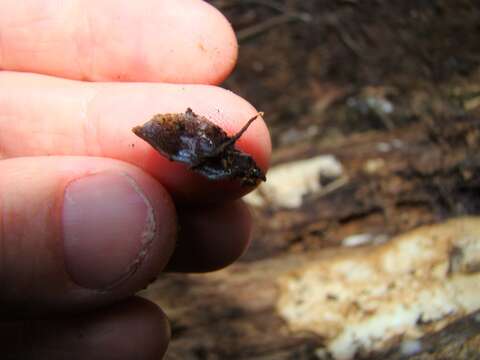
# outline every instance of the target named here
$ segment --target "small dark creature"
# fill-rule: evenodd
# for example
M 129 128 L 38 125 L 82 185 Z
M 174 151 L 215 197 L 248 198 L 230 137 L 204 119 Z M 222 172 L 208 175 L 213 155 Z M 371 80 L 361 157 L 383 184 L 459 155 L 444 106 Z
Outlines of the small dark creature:
M 189 107 L 185 113 L 173 114 L 159 114 L 143 125 L 134 127 L 133 132 L 170 160 L 188 164 L 190 169 L 199 173 L 211 180 L 239 179 L 243 185 L 250 186 L 256 185 L 260 180 L 266 181 L 265 175 L 255 162 L 251 156 L 235 148 L 235 143 L 243 134 L 257 117 L 264 114 L 258 114 L 249 120 L 239 132 L 229 138 L 224 130 L 204 117 L 195 114 Z

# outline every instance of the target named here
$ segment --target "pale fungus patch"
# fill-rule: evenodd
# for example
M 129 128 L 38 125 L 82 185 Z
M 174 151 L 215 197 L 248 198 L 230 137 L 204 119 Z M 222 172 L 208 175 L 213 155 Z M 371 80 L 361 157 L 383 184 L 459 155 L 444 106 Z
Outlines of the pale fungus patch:
M 301 267 L 279 279 L 280 294 L 277 309 L 292 331 L 306 331 L 315 333 L 325 340 L 325 349 L 336 359 L 351 359 L 358 353 L 366 354 L 383 349 L 397 339 L 409 339 L 404 348 L 405 352 L 414 352 L 420 351 L 415 340 L 427 332 L 439 330 L 452 321 L 480 309 L 480 230 L 480 218 L 464 218 L 449 221 L 443 224 L 422 227 L 397 237 L 384 244 L 365 247 L 348 248 L 330 257 L 315 256 Z
M 275 166 L 270 169 L 268 175 L 268 182 L 261 184 L 259 188 L 244 198 L 247 203 L 254 206 L 262 206 L 268 204 L 279 207 L 292 208 L 297 208 L 302 205 L 304 197 L 310 194 L 316 194 L 327 187 L 321 185 L 321 177 L 327 177 L 331 179 L 339 179 L 343 173 L 343 168 L 339 161 L 332 155 L 322 155 L 313 158 L 286 163 Z

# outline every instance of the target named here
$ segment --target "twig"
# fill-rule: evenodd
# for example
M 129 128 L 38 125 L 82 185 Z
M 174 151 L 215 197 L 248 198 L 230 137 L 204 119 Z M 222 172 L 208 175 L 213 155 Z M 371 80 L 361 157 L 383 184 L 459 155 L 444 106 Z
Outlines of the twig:
M 238 6 L 236 5 L 252 4 L 256 4 L 271 8 L 281 13 L 283 13 L 287 12 L 284 7 L 277 3 L 273 1 L 267 0 L 220 0 L 218 1 L 213 1 L 212 4 L 218 8 L 221 9 L 225 9 L 231 7 Z
M 237 32 L 237 37 L 239 42 L 242 42 L 248 39 L 267 31 L 272 28 L 282 24 L 288 23 L 292 21 L 298 20 L 290 15 L 286 14 L 282 14 L 268 19 L 262 22 L 244 29 Z
M 359 58 L 364 58 L 363 52 L 352 37 L 348 33 L 342 29 L 342 24 L 336 18 L 330 17 L 327 18 L 327 22 L 337 35 L 339 39 L 346 48 L 350 50 L 353 54 Z
M 244 29 L 237 32 L 238 41 L 241 42 L 265 32 L 274 27 L 280 25 L 294 21 L 310 22 L 312 18 L 310 14 L 298 12 L 294 12 L 271 0 L 225 0 L 212 3 L 217 7 L 222 9 L 248 3 L 261 5 L 272 9 L 280 13 L 280 14 L 262 22 Z

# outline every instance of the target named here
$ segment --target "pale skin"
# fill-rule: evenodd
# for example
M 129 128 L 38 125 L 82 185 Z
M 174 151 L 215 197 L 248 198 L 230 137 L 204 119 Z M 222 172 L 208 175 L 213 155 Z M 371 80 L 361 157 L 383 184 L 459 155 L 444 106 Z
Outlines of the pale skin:
M 0 319 L 0 341 L 3 353 L 19 359 L 158 359 L 165 351 L 169 338 L 168 322 L 160 309 L 151 303 L 132 296 L 164 271 L 210 271 L 229 265 L 244 252 L 250 239 L 251 219 L 248 211 L 239 198 L 247 191 L 238 183 L 209 182 L 180 164 L 169 162 L 129 130 L 157 113 L 183 112 L 189 107 L 223 127 L 230 135 L 238 132 L 247 121 L 258 113 L 248 102 L 216 86 L 228 76 L 236 62 L 237 46 L 233 31 L 222 15 L 201 0 L 92 1 L 80 0 L 8 1 L 0 2 Z M 267 170 L 271 148 L 269 134 L 264 122 L 258 118 L 235 144 L 251 155 L 262 169 Z

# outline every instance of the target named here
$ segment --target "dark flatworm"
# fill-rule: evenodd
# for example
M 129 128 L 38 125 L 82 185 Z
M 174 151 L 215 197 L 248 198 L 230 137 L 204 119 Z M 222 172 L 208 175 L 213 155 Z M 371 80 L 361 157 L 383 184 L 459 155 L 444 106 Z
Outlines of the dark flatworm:
M 243 134 L 257 117 L 264 114 L 260 113 L 248 120 L 241 130 L 231 137 L 221 128 L 202 116 L 196 115 L 189 107 L 185 113 L 171 114 L 159 114 L 143 125 L 134 127 L 133 132 L 170 160 L 188 164 L 190 169 L 199 173 L 211 180 L 239 179 L 243 185 L 251 186 L 266 180 L 265 174 L 257 165 L 251 156 L 235 148 L 235 143 Z

